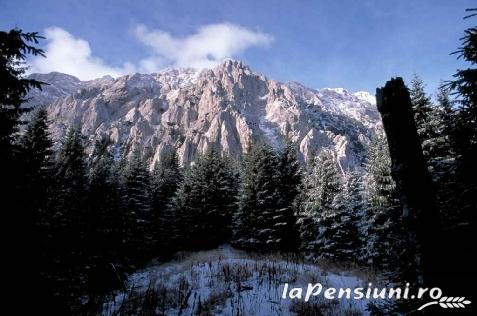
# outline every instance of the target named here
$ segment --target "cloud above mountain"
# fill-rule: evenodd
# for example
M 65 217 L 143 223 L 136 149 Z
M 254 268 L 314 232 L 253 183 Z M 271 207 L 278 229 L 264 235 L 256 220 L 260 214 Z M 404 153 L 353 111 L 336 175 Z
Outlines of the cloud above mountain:
M 184 37 L 175 37 L 166 31 L 158 29 L 150 29 L 141 24 L 134 27 L 134 34 L 137 40 L 145 46 L 149 47 L 150 51 L 149 56 L 141 60 L 132 62 L 125 62 L 121 67 L 108 65 L 107 61 L 95 56 L 88 41 L 78 37 L 59 27 L 50 27 L 45 30 L 45 35 L 47 42 L 45 49 L 47 58 L 35 57 L 30 60 L 31 72 L 45 73 L 55 71 L 73 75 L 83 80 L 88 80 L 107 75 L 115 77 L 128 73 L 137 72 L 156 72 L 168 66 L 177 67 L 190 67 L 200 69 L 213 67 L 227 57 L 236 57 L 251 47 L 260 46 L 268 46 L 273 41 L 273 37 L 265 33 L 253 31 L 231 23 L 221 23 L 219 24 L 211 24 L 199 27 L 195 33 Z
M 30 72 L 46 73 L 54 71 L 61 72 L 73 75 L 83 80 L 88 80 L 100 77 L 104 75 L 110 75 L 114 77 L 130 72 L 135 71 L 135 66 L 130 63 L 126 63 L 121 67 L 114 67 L 107 65 L 105 61 L 100 58 L 94 56 L 88 41 L 75 37 L 64 29 L 57 27 L 50 27 L 45 30 L 45 36 L 47 40 L 47 44 L 45 50 L 47 58 L 39 57 L 35 57 L 30 61 L 31 67 Z
M 209 68 L 221 62 L 224 58 L 237 56 L 249 48 L 255 46 L 268 46 L 274 40 L 270 35 L 260 32 L 255 32 L 240 26 L 228 23 L 223 23 L 219 24 L 212 24 L 200 27 L 195 34 L 181 38 L 174 37 L 170 33 L 157 29 L 150 30 L 144 25 L 137 25 L 135 32 L 136 37 L 145 45 L 152 49 L 152 55 L 148 58 L 141 61 L 140 67 L 147 71 L 154 71 L 166 65 L 171 64 L 177 67 L 190 67 L 200 69 L 205 68 Z

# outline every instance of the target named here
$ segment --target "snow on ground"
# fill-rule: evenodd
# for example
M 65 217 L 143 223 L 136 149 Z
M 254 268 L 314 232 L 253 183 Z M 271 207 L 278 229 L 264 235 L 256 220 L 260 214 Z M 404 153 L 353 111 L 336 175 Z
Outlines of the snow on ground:
M 323 287 L 348 288 L 362 287 L 367 284 L 356 276 L 344 273 L 329 272 L 317 265 L 301 263 L 297 261 L 278 256 L 249 254 L 224 245 L 218 249 L 191 253 L 170 262 L 152 265 L 129 276 L 127 291 L 117 293 L 114 298 L 104 304 L 103 315 L 134 315 L 136 309 L 150 308 L 160 315 L 293 315 L 307 307 L 314 305 L 315 310 L 324 311 L 323 315 L 368 315 L 366 310 L 367 300 L 325 300 L 322 295 L 310 298 L 309 306 L 298 300 L 285 299 L 281 298 L 285 282 L 289 284 L 289 290 L 293 287 L 303 287 L 303 297 L 308 283 L 321 283 Z

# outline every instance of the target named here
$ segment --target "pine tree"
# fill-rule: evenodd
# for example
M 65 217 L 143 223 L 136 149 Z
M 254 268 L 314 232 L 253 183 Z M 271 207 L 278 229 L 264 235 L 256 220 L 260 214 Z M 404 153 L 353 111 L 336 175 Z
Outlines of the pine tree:
M 47 110 L 41 109 L 34 113 L 20 141 L 22 156 L 25 163 L 24 170 L 26 179 L 25 184 L 25 195 L 29 197 L 28 200 L 29 209 L 34 212 L 29 218 L 37 225 L 41 225 L 41 221 L 51 214 L 45 214 L 47 205 L 47 196 L 51 194 L 53 173 L 53 158 L 52 143 L 48 129 Z
M 38 40 L 44 38 L 35 32 L 31 33 L 25 33 L 18 29 L 14 29 L 8 32 L 0 32 L 0 160 L 0 166 L 6 168 L 11 167 L 12 160 L 8 162 L 3 160 L 11 156 L 13 152 L 12 141 L 21 114 L 29 110 L 21 106 L 28 91 L 33 88 L 37 88 L 41 89 L 42 82 L 35 80 L 22 78 L 26 71 L 25 62 L 26 54 L 30 54 L 34 56 L 44 56 L 43 50 L 34 47 L 29 43 L 38 44 Z M 1 173 L 5 176 L 5 172 Z
M 52 194 L 53 183 L 52 181 L 54 172 L 53 165 L 53 157 L 52 144 L 48 130 L 47 114 L 45 110 L 39 110 L 34 112 L 20 140 L 22 162 L 24 163 L 23 170 L 23 193 L 25 198 L 17 202 L 23 204 L 23 225 L 28 228 L 28 233 L 29 239 L 28 248 L 23 249 L 30 257 L 35 259 L 35 264 L 29 269 L 35 275 L 35 279 L 29 281 L 37 282 L 37 286 L 42 289 L 41 300 L 47 305 L 51 304 L 52 295 L 51 290 L 48 286 L 48 279 L 51 277 L 46 273 L 53 270 L 52 258 L 56 258 L 56 254 L 51 246 L 52 242 L 51 238 L 55 228 L 54 227 L 53 213 L 49 210 L 49 198 Z
M 44 249 L 47 253 L 49 261 L 48 269 L 44 271 L 47 283 L 51 287 L 54 297 L 67 304 L 69 309 L 73 309 L 79 305 L 79 297 L 84 293 L 86 268 L 89 261 L 89 254 L 86 243 L 87 224 L 86 219 L 87 211 L 87 179 L 82 134 L 76 129 L 70 128 L 63 140 L 55 162 L 54 189 L 49 201 L 48 211 L 52 214 L 48 224 L 50 227 L 49 232 L 48 249 Z
M 176 152 L 172 150 L 172 152 L 164 154 L 159 161 L 155 164 L 153 172 L 153 179 L 152 183 L 153 191 L 153 208 L 159 212 L 165 209 L 170 202 L 176 190 L 182 179 L 182 176 Z
M 450 92 L 447 86 L 440 85 L 437 92 L 436 116 L 435 133 L 435 156 L 437 160 L 449 159 L 450 157 L 454 155 L 454 151 L 452 147 L 455 119 L 454 102 L 450 98 Z
M 302 241 L 302 249 L 310 253 L 315 256 L 330 257 L 334 256 L 332 247 L 334 243 L 332 230 L 334 225 L 340 220 L 340 216 L 336 211 L 337 196 L 340 192 L 342 188 L 342 179 L 337 165 L 332 153 L 328 151 L 323 151 L 314 160 L 314 164 L 305 177 L 304 182 L 304 192 L 300 198 L 299 223 L 300 234 Z
M 23 77 L 26 71 L 25 60 L 27 55 L 44 56 L 44 52 L 35 46 L 42 37 L 35 33 L 25 33 L 18 29 L 14 29 L 8 32 L 0 31 L 0 158 L 1 190 L 3 221 L 7 226 L 5 231 L 13 232 L 12 242 L 6 243 L 7 264 L 12 265 L 7 268 L 15 279 L 7 281 L 12 294 L 21 291 L 21 287 L 28 282 L 32 282 L 32 290 L 36 292 L 44 292 L 41 284 L 37 281 L 38 275 L 35 269 L 31 269 L 31 263 L 37 251 L 35 242 L 32 243 L 31 233 L 36 229 L 34 224 L 37 219 L 31 216 L 31 209 L 37 207 L 30 204 L 29 197 L 25 194 L 32 188 L 25 188 L 29 180 L 25 173 L 26 164 L 21 153 L 21 148 L 13 143 L 18 131 L 18 125 L 22 123 L 19 117 L 29 109 L 22 106 L 28 91 L 33 88 L 41 88 L 41 82 Z M 38 298 L 38 302 L 33 300 L 31 306 L 35 306 L 35 313 L 41 312 L 44 305 L 51 297 Z M 7 297 L 7 302 L 12 303 Z
M 81 243 L 84 239 L 86 204 L 87 177 L 85 157 L 83 143 L 83 138 L 80 131 L 74 128 L 70 128 L 64 140 L 56 161 L 56 174 L 55 193 L 52 203 L 55 209 L 59 227 L 63 228 L 67 234 L 77 243 Z M 78 247 L 82 247 L 82 245 L 77 244 Z
M 391 163 L 385 138 L 375 138 L 370 145 L 366 167 L 367 176 L 366 183 L 366 201 L 368 224 L 366 236 L 367 244 L 365 257 L 375 266 L 385 270 L 390 274 L 390 278 L 397 278 L 401 276 L 409 280 L 414 279 L 417 274 L 417 267 L 413 264 L 415 247 L 408 235 L 408 232 L 402 218 L 402 210 L 397 195 L 396 186 L 391 175 Z M 398 263 L 395 258 L 401 258 Z
M 220 244 L 230 240 L 231 232 L 232 216 L 235 212 L 236 202 L 237 178 L 228 159 L 221 157 L 217 151 L 212 151 L 207 154 L 198 158 L 194 163 L 187 171 L 174 199 L 174 205 L 175 215 L 178 216 L 185 247 L 195 249 L 215 247 Z
M 151 197 L 150 176 L 146 163 L 140 153 L 136 148 L 132 153 L 122 173 L 122 195 L 123 204 L 122 225 L 123 241 L 126 251 L 126 255 L 139 260 L 146 259 L 152 250 L 153 242 L 152 201 Z
M 477 27 L 473 26 L 465 30 L 465 35 L 461 38 L 462 44 L 455 53 L 470 65 L 465 69 L 459 69 L 454 76 L 454 80 L 449 82 L 448 85 L 451 90 L 456 96 L 458 109 L 455 114 L 454 135 L 453 140 L 457 158 L 456 172 L 460 185 L 456 190 L 457 197 L 456 202 L 464 215 L 461 220 L 475 225 L 477 217 L 475 213 L 477 206 L 477 181 L 475 175 L 477 173 L 475 160 L 477 162 L 477 68 L 475 67 L 477 63 Z M 477 17 L 477 8 L 465 10 L 472 13 L 466 18 L 473 18 Z
M 263 251 L 268 250 L 278 250 L 282 241 L 277 235 L 277 224 L 282 222 L 281 216 L 275 217 L 280 209 L 280 175 L 277 168 L 278 164 L 277 157 L 269 144 L 260 143 L 251 145 L 244 159 L 242 171 L 242 182 L 239 199 L 239 209 L 234 221 L 234 242 L 238 247 Z
M 89 223 L 87 236 L 91 250 L 96 259 L 100 259 L 104 262 L 108 262 L 116 258 L 121 244 L 121 232 L 120 230 L 121 220 L 119 188 L 119 183 L 114 171 L 115 166 L 115 162 L 107 147 L 109 142 L 105 139 L 96 142 L 93 154 L 93 160 L 89 172 L 89 183 L 88 194 L 89 212 L 86 220 Z
M 337 209 L 343 207 L 335 202 L 339 199 L 339 195 L 343 185 L 341 175 L 333 155 L 329 152 L 325 151 L 318 156 L 318 165 L 317 174 L 319 183 L 318 192 L 318 212 L 317 222 L 318 234 L 316 237 L 316 245 L 319 256 L 333 258 L 335 255 L 336 242 L 334 234 L 334 229 L 340 221 L 340 213 Z
M 279 241 L 278 249 L 282 250 L 297 250 L 299 243 L 299 237 L 296 222 L 296 208 L 295 201 L 299 192 L 301 181 L 301 170 L 296 149 L 292 143 L 287 143 L 284 147 L 278 154 L 279 185 L 280 195 L 280 201 L 275 219 L 279 220 L 275 223 L 274 232 L 274 239 Z
M 318 160 L 316 157 L 308 156 L 304 177 L 302 178 L 301 193 L 297 196 L 295 204 L 297 205 L 297 225 L 301 243 L 300 246 L 301 251 L 309 254 L 310 253 L 315 251 L 315 245 L 317 233 L 318 206 L 317 191 L 319 186 L 318 171 L 317 173 L 318 164 Z
M 425 93 L 423 81 L 416 75 L 415 75 L 411 82 L 410 95 L 413 106 L 415 120 L 418 133 L 423 150 L 424 158 L 429 159 L 432 154 L 432 145 L 431 140 L 435 137 L 433 125 L 434 117 L 435 115 L 430 97 Z
M 342 207 L 338 208 L 338 211 L 342 209 L 341 222 L 342 237 L 340 240 L 340 252 L 341 258 L 350 261 L 360 261 L 362 253 L 360 252 L 365 225 L 363 223 L 365 215 L 364 194 L 364 189 L 361 175 L 355 171 L 347 173 L 345 179 L 345 184 L 338 200 L 342 200 Z
M 181 233 L 176 229 L 177 225 L 175 212 L 171 204 L 173 198 L 182 180 L 182 172 L 179 165 L 176 152 L 172 151 L 164 154 L 156 164 L 152 176 L 152 203 L 154 230 L 154 236 L 156 240 L 156 247 L 160 249 L 160 253 L 167 254 L 177 251 L 177 247 L 174 246 L 175 242 L 174 237 Z

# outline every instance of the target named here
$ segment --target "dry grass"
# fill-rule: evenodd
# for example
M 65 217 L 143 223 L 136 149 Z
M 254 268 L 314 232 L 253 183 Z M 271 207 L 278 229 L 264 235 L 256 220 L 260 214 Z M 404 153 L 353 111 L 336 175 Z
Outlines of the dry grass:
M 322 298 L 315 297 L 307 303 L 281 298 L 284 283 L 306 286 L 309 282 L 326 284 L 330 279 L 341 284 L 350 280 L 345 274 L 355 277 L 353 273 L 360 271 L 362 275 L 367 275 L 366 280 L 374 274 L 363 269 L 341 270 L 342 266 L 328 262 L 320 262 L 324 267 L 310 263 L 295 255 L 271 254 L 250 254 L 227 247 L 218 249 L 193 253 L 181 253 L 173 260 L 163 264 L 153 265 L 131 276 L 129 292 L 116 295 L 115 299 L 104 304 L 103 315 L 214 315 L 221 312 L 225 315 L 359 315 L 350 302 L 334 301 L 326 301 Z

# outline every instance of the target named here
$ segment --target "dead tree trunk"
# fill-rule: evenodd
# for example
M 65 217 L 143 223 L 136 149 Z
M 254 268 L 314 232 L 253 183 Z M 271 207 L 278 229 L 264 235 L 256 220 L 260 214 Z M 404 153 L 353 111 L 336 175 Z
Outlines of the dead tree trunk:
M 392 165 L 392 176 L 397 186 L 399 196 L 403 209 L 404 221 L 408 226 L 410 236 L 415 239 L 418 246 L 417 263 L 422 270 L 424 280 L 427 284 L 436 282 L 438 261 L 436 257 L 437 251 L 440 226 L 439 213 L 435 206 L 435 201 L 432 189 L 431 179 L 426 166 L 416 128 L 409 91 L 400 77 L 389 80 L 384 87 L 378 88 L 376 92 L 377 106 L 382 118 L 384 129 L 387 137 Z

